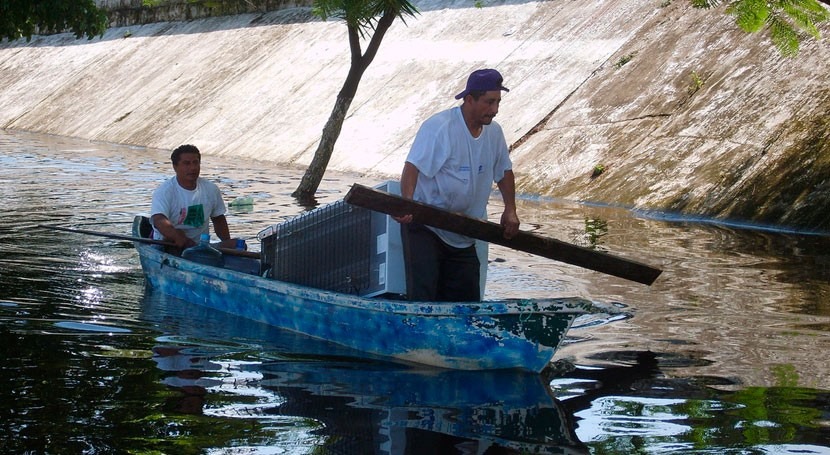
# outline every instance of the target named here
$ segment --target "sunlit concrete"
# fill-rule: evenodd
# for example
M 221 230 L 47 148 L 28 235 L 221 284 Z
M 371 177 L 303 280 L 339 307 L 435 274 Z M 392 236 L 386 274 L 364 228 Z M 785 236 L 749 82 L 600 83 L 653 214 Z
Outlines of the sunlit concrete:
M 418 125 L 433 112 L 458 104 L 452 97 L 462 89 L 466 75 L 475 68 L 494 67 L 503 72 L 507 88 L 498 118 L 511 144 L 521 191 L 565 198 L 702 212 L 713 209 L 712 197 L 738 201 L 751 185 L 775 184 L 768 172 L 814 131 L 809 127 L 830 112 L 830 94 L 826 82 L 830 57 L 826 40 L 806 42 L 798 58 L 783 58 L 764 35 L 744 34 L 723 11 L 694 10 L 686 1 L 592 0 L 584 1 L 508 2 L 417 1 L 421 14 L 404 24 L 397 22 L 389 32 L 376 59 L 365 74 L 337 145 L 329 168 L 392 176 L 397 175 Z M 32 42 L 0 43 L 0 127 L 162 148 L 191 141 L 209 154 L 252 157 L 301 167 L 309 162 L 349 66 L 345 24 L 337 21 L 321 22 L 303 7 L 269 13 L 113 28 L 101 39 L 77 41 L 70 35 L 33 38 Z M 606 169 L 599 178 L 590 177 L 599 163 Z

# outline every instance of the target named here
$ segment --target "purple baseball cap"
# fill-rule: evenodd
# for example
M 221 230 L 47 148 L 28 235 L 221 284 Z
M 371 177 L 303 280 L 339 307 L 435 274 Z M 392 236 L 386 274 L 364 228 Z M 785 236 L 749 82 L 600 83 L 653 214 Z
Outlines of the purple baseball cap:
M 492 91 L 501 90 L 509 92 L 508 88 L 502 86 L 503 78 L 497 70 L 493 69 L 483 69 L 472 72 L 468 78 L 465 90 L 455 96 L 455 99 L 462 99 L 468 94 L 473 91 Z

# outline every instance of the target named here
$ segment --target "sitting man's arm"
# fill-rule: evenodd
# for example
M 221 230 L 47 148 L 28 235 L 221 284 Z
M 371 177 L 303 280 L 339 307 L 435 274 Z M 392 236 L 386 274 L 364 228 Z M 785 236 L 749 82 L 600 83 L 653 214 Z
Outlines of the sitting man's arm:
M 154 214 L 152 217 L 153 227 L 164 236 L 166 240 L 173 242 L 177 247 L 182 249 L 194 246 L 197 244 L 193 240 L 186 236 L 184 232 L 175 228 L 168 218 L 162 214 Z
M 231 239 L 229 228 L 225 214 L 210 218 L 213 224 L 213 228 L 216 235 L 221 241 L 220 246 L 224 248 L 234 248 L 236 243 L 235 240 Z

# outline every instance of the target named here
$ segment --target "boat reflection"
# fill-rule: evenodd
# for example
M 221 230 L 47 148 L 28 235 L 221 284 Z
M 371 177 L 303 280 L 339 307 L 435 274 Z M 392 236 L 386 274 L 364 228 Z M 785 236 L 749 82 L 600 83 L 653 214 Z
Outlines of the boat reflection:
M 263 387 L 276 389 L 286 400 L 274 410 L 282 414 L 300 415 L 323 422 L 323 432 L 335 437 L 328 438 L 326 447 L 336 453 L 365 453 L 388 454 L 413 453 L 522 453 L 579 454 L 587 452 L 574 434 L 571 419 L 549 392 L 539 375 L 507 371 L 493 372 L 474 372 L 427 369 L 411 369 L 389 364 L 362 365 L 348 362 L 274 362 L 262 365 Z M 348 427 L 348 434 L 340 433 Z
M 575 436 L 572 418 L 553 396 L 549 386 L 541 375 L 516 371 L 464 371 L 436 369 L 354 358 L 334 345 L 204 308 L 198 308 L 172 298 L 150 292 L 145 297 L 142 317 L 155 323 L 164 335 L 157 337 L 152 357 L 163 372 L 162 383 L 178 393 L 166 406 L 168 411 L 224 418 L 231 417 L 283 422 L 295 419 L 313 422 L 317 453 L 377 454 L 456 453 L 496 454 L 506 453 L 587 454 L 587 449 Z

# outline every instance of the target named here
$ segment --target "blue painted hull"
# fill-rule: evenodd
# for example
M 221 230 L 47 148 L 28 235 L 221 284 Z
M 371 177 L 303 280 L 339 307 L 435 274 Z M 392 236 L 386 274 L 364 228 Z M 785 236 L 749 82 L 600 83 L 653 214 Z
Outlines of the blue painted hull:
M 148 284 L 166 294 L 190 302 L 339 344 L 359 351 L 409 362 L 451 369 L 472 370 L 517 369 L 539 372 L 548 365 L 575 318 L 589 311 L 591 302 L 581 299 L 510 300 L 461 303 L 427 302 L 423 303 L 367 298 L 305 287 L 226 269 L 203 265 L 165 253 L 154 246 L 135 242 Z M 133 225 L 133 235 L 139 236 L 139 217 Z

